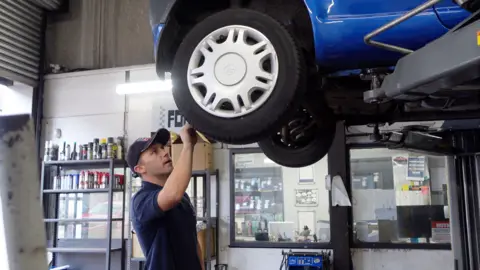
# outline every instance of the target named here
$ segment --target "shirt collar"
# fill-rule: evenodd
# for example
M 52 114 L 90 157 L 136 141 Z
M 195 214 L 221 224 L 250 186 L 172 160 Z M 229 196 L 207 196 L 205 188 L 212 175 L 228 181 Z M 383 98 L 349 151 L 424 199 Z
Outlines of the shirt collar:
M 142 188 L 149 189 L 162 189 L 163 187 L 159 185 L 146 181 L 143 181 L 142 179 Z

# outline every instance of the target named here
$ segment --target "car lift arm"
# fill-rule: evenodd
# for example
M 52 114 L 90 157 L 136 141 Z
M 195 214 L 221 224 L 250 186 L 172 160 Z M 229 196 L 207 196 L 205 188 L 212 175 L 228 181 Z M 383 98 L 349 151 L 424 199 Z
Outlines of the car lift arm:
M 423 4 L 418 6 L 414 9 L 408 12 L 396 19 L 384 25 L 379 28 L 368 34 L 364 37 L 364 41 L 366 44 L 392 51 L 399 52 L 404 54 L 408 54 L 413 52 L 412 50 L 393 45 L 371 40 L 374 37 L 399 24 L 420 13 L 436 4 L 443 0 L 429 0 Z
M 385 145 L 388 149 L 403 149 L 411 151 L 434 155 L 452 155 L 457 153 L 456 149 L 452 145 L 450 141 L 444 138 L 444 136 L 440 136 L 428 133 L 428 127 L 422 126 L 408 126 L 400 131 L 388 132 L 380 134 L 379 129 L 377 124 L 374 129 L 373 133 L 370 137 L 373 142 Z
M 480 78 L 480 42 L 479 38 L 480 22 L 480 11 L 477 11 L 457 26 L 443 36 L 421 48 L 401 58 L 398 62 L 393 73 L 387 75 L 379 88 L 374 89 L 364 92 L 364 101 L 368 103 L 373 103 L 384 102 L 393 99 L 408 101 L 420 100 L 440 90 L 451 90 L 460 85 L 476 79 Z M 425 5 L 433 3 L 433 0 L 425 3 Z

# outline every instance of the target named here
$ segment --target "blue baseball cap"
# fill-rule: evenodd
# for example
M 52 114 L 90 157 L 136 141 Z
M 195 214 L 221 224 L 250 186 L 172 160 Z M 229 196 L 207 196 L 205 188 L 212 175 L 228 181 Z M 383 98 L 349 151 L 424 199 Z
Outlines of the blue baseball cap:
M 142 153 L 148 149 L 152 144 L 156 144 L 167 145 L 170 139 L 170 132 L 166 129 L 161 128 L 152 137 L 148 138 L 149 137 L 143 138 L 139 138 L 133 142 L 130 146 L 127 153 L 127 160 L 128 165 L 135 177 L 139 176 L 135 173 L 134 168 L 138 163 L 140 157 Z

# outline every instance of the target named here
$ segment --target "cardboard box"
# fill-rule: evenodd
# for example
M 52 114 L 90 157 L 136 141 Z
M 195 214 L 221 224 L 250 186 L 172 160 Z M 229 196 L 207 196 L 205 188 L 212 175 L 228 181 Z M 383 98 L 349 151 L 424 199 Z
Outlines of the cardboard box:
M 194 171 L 209 170 L 213 171 L 213 148 L 211 143 L 204 136 L 197 132 L 197 142 L 194 149 L 193 160 L 193 164 L 192 168 Z M 180 136 L 176 135 L 177 134 L 172 134 L 172 138 L 171 140 L 172 144 L 171 149 L 171 154 L 174 166 L 175 166 L 181 152 L 183 148 L 183 145 Z
M 202 230 L 197 233 L 197 238 L 200 248 L 201 248 L 204 260 L 206 259 L 206 237 L 207 229 L 203 230 Z M 215 242 L 216 235 L 216 231 L 214 228 L 210 228 L 211 238 L 210 246 L 211 250 L 210 254 L 213 256 L 216 256 L 215 251 L 215 246 L 216 240 Z
M 145 258 L 145 257 L 142 250 L 137 237 L 135 233 L 133 231 L 132 234 L 132 257 L 135 258 Z

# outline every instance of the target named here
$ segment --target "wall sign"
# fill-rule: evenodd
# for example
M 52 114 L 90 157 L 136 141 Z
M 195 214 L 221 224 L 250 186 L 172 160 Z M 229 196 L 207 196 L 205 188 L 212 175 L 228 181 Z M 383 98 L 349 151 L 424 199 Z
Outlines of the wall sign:
M 317 206 L 318 204 L 318 189 L 295 189 L 296 203 L 295 205 L 298 206 L 302 207 Z
M 432 241 L 439 243 L 449 243 L 451 240 L 450 225 L 449 221 L 432 221 Z
M 315 184 L 314 175 L 314 170 L 313 166 L 306 166 L 308 167 L 303 167 L 299 169 L 299 179 L 298 184 L 308 185 Z
M 155 131 L 161 128 L 165 128 L 176 133 L 180 133 L 179 132 L 186 122 L 184 117 L 178 109 L 173 99 L 174 98 L 170 96 L 156 100 L 152 104 L 152 130 Z

